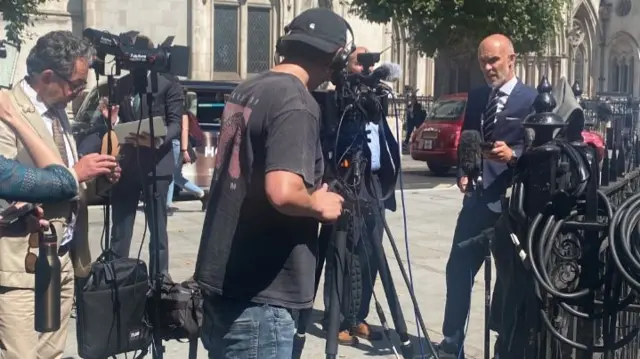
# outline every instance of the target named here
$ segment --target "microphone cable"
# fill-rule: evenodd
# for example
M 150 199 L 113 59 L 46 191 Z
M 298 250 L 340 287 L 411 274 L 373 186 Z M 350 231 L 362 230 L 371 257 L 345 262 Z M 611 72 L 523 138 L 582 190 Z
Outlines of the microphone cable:
M 423 321 L 415 295 L 414 282 L 410 252 L 409 243 L 406 202 L 404 187 L 404 181 L 402 163 L 402 159 L 400 159 L 398 171 L 399 175 L 400 194 L 403 226 L 403 233 L 405 240 L 405 249 L 407 261 L 408 276 L 402 264 L 400 254 L 395 243 L 395 239 L 391 236 L 391 232 L 385 219 L 383 218 L 385 227 L 389 236 L 389 241 L 395 254 L 403 277 L 408 287 L 414 308 L 414 312 L 416 319 L 417 338 L 420 344 L 421 357 L 425 358 L 425 350 L 421 335 L 421 329 L 433 355 L 438 359 L 437 351 L 429 338 L 425 325 Z M 396 133 L 396 138 L 399 142 L 400 136 L 400 121 L 399 110 L 397 104 L 397 98 L 394 93 L 389 87 L 388 92 L 391 97 L 395 117 Z

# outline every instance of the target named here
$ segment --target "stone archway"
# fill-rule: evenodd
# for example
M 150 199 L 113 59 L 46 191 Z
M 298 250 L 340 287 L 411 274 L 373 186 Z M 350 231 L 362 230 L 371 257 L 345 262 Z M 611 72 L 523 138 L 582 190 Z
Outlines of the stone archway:
M 578 82 L 582 85 L 585 94 L 592 93 L 595 88 L 596 76 L 595 78 L 594 44 L 597 36 L 597 32 L 595 11 L 589 1 L 581 1 L 572 14 L 572 19 L 567 30 L 567 34 L 564 45 L 569 58 L 568 69 L 568 78 L 571 83 Z

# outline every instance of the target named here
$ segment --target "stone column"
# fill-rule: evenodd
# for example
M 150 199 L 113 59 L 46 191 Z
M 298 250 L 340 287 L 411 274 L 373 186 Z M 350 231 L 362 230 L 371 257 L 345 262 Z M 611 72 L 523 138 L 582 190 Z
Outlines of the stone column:
M 189 43 L 191 54 L 191 74 L 190 78 L 196 80 L 211 80 L 213 76 L 213 25 L 213 0 L 208 0 L 205 5 L 201 0 L 189 0 L 189 10 L 191 22 L 190 26 Z
M 555 57 L 553 60 L 553 74 L 554 84 L 558 84 L 562 74 L 561 71 L 561 61 L 559 57 Z

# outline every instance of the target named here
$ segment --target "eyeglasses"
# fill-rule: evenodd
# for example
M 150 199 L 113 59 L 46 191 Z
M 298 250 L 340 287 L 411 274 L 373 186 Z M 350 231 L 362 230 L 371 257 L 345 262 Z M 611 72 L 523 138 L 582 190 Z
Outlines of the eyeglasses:
M 78 93 L 85 89 L 87 85 L 86 81 L 81 82 L 77 82 L 75 83 L 69 79 L 65 76 L 62 75 L 58 72 L 52 69 L 50 70 L 58 77 L 65 81 L 69 87 L 72 93 Z
M 27 252 L 25 256 L 24 262 L 25 268 L 26 273 L 33 274 L 36 272 L 36 263 L 38 259 L 38 255 L 33 252 L 32 253 L 32 249 L 38 249 L 40 242 L 40 236 L 47 235 L 41 231 L 34 233 L 30 234 L 28 238 L 28 243 Z M 49 231 L 50 229 L 52 235 L 57 237 L 57 233 L 53 224 L 53 223 L 57 221 L 51 221 Z
M 24 260 L 25 264 L 25 268 L 26 272 L 30 274 L 35 274 L 36 264 L 38 257 L 36 254 L 31 251 L 31 249 L 35 249 L 39 248 L 39 237 L 42 233 L 38 232 L 37 233 L 33 233 L 29 235 L 27 252 Z

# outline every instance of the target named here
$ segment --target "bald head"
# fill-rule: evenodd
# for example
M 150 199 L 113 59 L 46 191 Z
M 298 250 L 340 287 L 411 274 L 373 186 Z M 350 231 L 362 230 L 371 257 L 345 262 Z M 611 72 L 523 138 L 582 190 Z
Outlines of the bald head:
M 357 58 L 358 54 L 367 53 L 369 52 L 367 48 L 362 46 L 360 46 L 355 48 L 354 52 L 351 53 L 348 59 L 347 71 L 350 73 L 361 73 L 363 70 L 362 64 L 360 64 L 357 60 Z
M 488 84 L 494 88 L 499 88 L 514 77 L 515 52 L 512 42 L 507 36 L 500 34 L 494 34 L 485 38 L 480 44 L 478 50 L 478 58 L 481 69 Z

